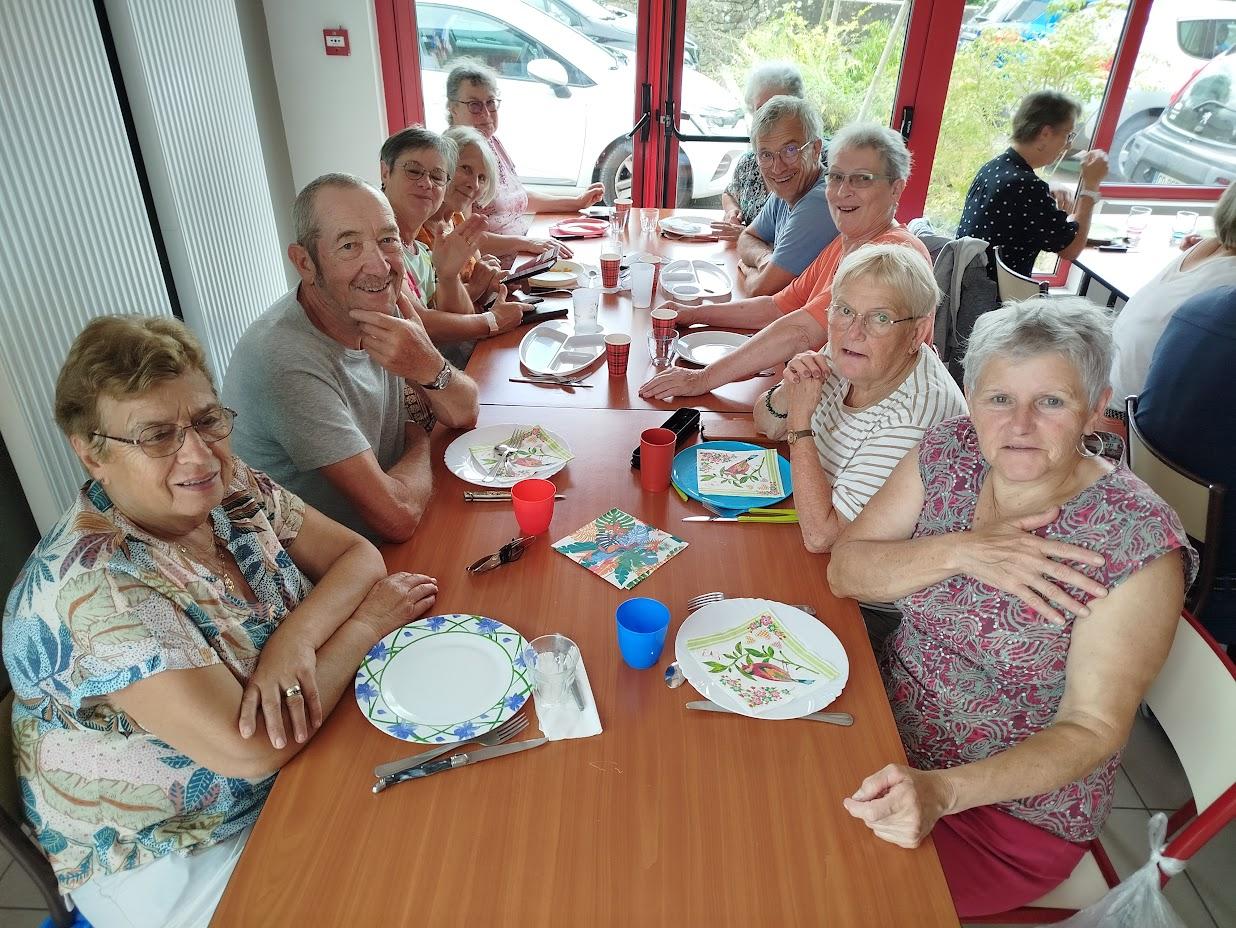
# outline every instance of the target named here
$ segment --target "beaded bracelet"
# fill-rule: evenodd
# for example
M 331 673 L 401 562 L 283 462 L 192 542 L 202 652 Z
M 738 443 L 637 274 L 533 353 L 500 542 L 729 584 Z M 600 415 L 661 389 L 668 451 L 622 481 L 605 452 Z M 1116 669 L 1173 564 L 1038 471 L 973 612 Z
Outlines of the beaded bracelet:
M 783 420 L 788 418 L 788 412 L 784 413 L 779 412 L 771 405 L 771 396 L 780 386 L 772 388 L 765 393 L 764 400 L 765 405 L 770 414 L 779 419 Z

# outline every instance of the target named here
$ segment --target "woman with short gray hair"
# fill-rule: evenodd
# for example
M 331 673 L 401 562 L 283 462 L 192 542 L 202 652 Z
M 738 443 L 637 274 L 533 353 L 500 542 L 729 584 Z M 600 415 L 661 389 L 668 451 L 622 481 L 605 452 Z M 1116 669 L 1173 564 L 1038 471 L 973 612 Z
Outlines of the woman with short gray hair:
M 996 249 L 1002 262 L 1019 275 L 1030 277 L 1040 251 L 1057 252 L 1062 260 L 1073 260 L 1085 246 L 1094 209 L 1100 199 L 1099 185 L 1108 173 L 1107 154 L 1097 149 L 1081 155 L 1081 187 L 1075 203 L 1062 193 L 1063 208 L 1047 182 L 1037 175 L 1035 170 L 1051 165 L 1068 152 L 1079 130 L 1080 104 L 1057 91 L 1045 90 L 1027 95 L 1020 103 L 1012 119 L 1011 147 L 982 167 L 969 188 L 958 229 L 958 237 L 974 237 L 988 242 L 988 271 L 994 280 Z
M 776 96 L 804 97 L 803 79 L 796 65 L 785 61 L 769 61 L 757 65 L 749 74 L 746 86 L 745 102 L 753 121 L 751 126 L 752 150 L 743 154 L 735 166 L 730 183 L 722 195 L 722 206 L 725 212 L 724 222 L 714 225 L 714 231 L 722 238 L 736 238 L 755 217 L 768 199 L 769 194 L 759 170 L 754 151 L 756 120 L 761 109 L 767 101 Z M 820 136 L 822 130 L 817 129 L 816 136 Z
M 975 919 L 1035 902 L 1068 877 L 1111 812 L 1116 769 L 1138 705 L 1167 656 L 1197 561 L 1176 513 L 1126 467 L 1098 456 L 1093 434 L 1110 393 L 1104 372 L 1113 348 L 1105 310 L 1082 298 L 1037 297 L 986 313 L 976 322 L 964 362 L 969 414 L 933 426 L 836 542 L 827 573 L 834 594 L 895 603 L 904 616 L 879 663 L 909 765 L 891 764 L 867 777 L 843 804 L 883 840 L 909 848 L 932 836 L 959 916 Z

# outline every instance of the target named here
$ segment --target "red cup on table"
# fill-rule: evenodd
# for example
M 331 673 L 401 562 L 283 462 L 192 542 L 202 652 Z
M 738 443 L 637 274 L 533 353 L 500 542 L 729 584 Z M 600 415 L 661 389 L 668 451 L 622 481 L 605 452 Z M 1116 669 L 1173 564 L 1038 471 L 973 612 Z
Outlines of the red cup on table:
M 654 265 L 654 273 L 652 285 L 652 292 L 654 300 L 659 286 L 659 280 L 662 267 L 668 261 L 664 257 L 658 256 L 646 256 L 643 260 Z
M 666 337 L 676 334 L 676 326 L 678 315 L 677 311 L 665 308 L 659 308 L 652 311 L 650 315 L 653 334 L 659 337 Z
M 517 522 L 523 535 L 538 535 L 547 531 L 551 522 L 555 503 L 556 487 L 550 480 L 531 478 L 516 483 L 511 490 L 513 506 Z
M 653 428 L 642 431 L 640 446 L 640 481 L 643 489 L 650 492 L 663 492 L 668 489 L 670 482 L 671 466 L 675 451 L 677 436 L 672 430 L 665 428 Z
M 624 333 L 610 333 L 604 339 L 608 370 L 610 377 L 618 377 L 625 376 L 628 365 L 631 341 L 631 336 Z
M 617 224 L 620 229 L 626 226 L 632 205 L 632 200 L 624 198 L 614 200 L 615 219 Z
M 617 287 L 620 274 L 621 254 L 614 252 L 607 252 L 600 255 L 600 262 L 603 288 L 612 289 Z

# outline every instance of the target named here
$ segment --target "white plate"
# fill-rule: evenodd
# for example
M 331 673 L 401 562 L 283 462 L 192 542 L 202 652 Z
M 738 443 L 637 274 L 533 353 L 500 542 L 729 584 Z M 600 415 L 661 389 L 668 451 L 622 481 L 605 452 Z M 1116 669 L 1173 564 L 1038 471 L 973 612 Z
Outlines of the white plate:
M 582 282 L 582 277 L 586 273 L 583 265 L 574 261 L 559 261 L 549 270 L 528 279 L 530 287 L 554 289 L 574 287 Z
M 598 332 L 577 334 L 571 319 L 554 319 L 537 325 L 526 334 L 519 347 L 519 360 L 527 370 L 536 374 L 570 375 L 584 370 L 604 355 L 605 351 L 603 326 Z
M 686 678 L 702 696 L 735 713 L 763 719 L 781 719 L 796 718 L 818 711 L 833 702 L 842 691 L 848 679 L 848 659 L 840 642 L 832 631 L 820 621 L 789 605 L 763 599 L 740 598 L 724 600 L 702 607 L 688 617 L 679 628 L 675 644 L 675 656 Z M 741 624 L 768 609 L 812 656 L 832 666 L 838 674 L 831 679 L 818 678 L 797 697 L 753 710 L 730 689 L 719 682 L 719 675 L 705 667 L 698 658 L 687 649 L 687 640 L 721 632 Z
M 659 222 L 660 229 L 682 236 L 695 237 L 712 237 L 712 217 L 687 215 L 662 218 Z
M 750 336 L 722 331 L 693 332 L 679 337 L 677 349 L 679 356 L 689 362 L 703 366 L 713 363 L 731 352 L 749 340 Z
M 662 268 L 660 283 L 662 291 L 672 299 L 679 302 L 697 303 L 703 299 L 728 301 L 732 294 L 732 282 L 725 270 L 706 260 L 675 260 Z
M 580 214 L 590 218 L 599 218 L 608 219 L 613 215 L 614 207 L 610 206 L 596 205 L 579 209 Z
M 446 743 L 476 737 L 504 721 L 524 706 L 530 690 L 522 655 L 527 644 L 518 632 L 499 621 L 478 615 L 453 614 L 429 617 L 404 626 L 387 635 L 370 650 L 356 675 L 355 692 L 359 707 L 374 726 L 398 739 L 428 743 Z
M 501 477 L 492 481 L 485 481 L 485 470 L 479 465 L 471 451 L 472 446 L 492 446 L 506 441 L 516 429 L 533 427 L 531 423 L 507 423 L 478 428 L 457 437 L 446 449 L 444 457 L 446 465 L 452 473 L 464 481 L 488 488 L 509 488 L 521 480 L 533 477 L 547 478 L 559 472 L 567 465 L 568 461 L 558 461 L 539 469 L 520 468 L 514 473 L 508 471 Z M 560 434 L 542 426 L 543 431 L 565 449 L 571 450 L 569 444 Z

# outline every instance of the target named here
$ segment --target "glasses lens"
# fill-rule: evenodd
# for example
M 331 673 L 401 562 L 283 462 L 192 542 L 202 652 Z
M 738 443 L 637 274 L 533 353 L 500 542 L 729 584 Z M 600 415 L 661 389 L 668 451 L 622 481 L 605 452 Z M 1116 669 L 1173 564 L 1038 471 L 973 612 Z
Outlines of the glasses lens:
M 194 427 L 206 442 L 217 442 L 227 437 L 232 430 L 235 413 L 227 408 L 220 407 L 207 413 L 195 420 Z
M 139 445 L 147 455 L 154 458 L 167 456 L 176 452 L 183 445 L 184 432 L 175 426 L 164 424 L 149 427 L 143 430 L 138 437 Z

